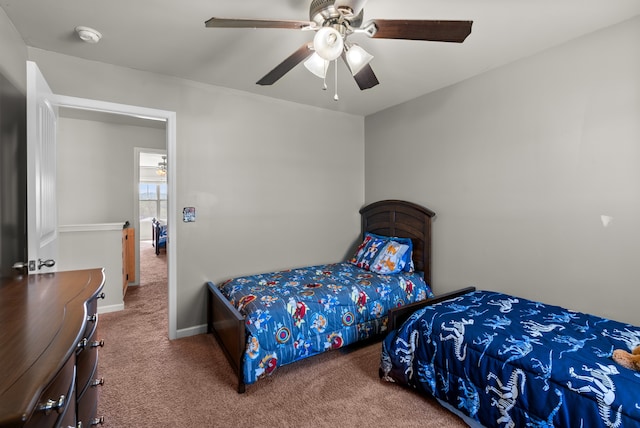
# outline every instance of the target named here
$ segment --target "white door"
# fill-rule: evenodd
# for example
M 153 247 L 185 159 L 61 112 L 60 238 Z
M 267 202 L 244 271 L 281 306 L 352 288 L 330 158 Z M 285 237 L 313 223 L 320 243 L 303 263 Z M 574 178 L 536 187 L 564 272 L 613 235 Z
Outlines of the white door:
M 58 111 L 52 100 L 53 94 L 42 74 L 34 62 L 28 61 L 27 66 L 27 228 L 28 254 L 28 270 L 30 274 L 56 271 L 55 262 L 57 257 L 58 247 L 56 188 L 56 139 Z

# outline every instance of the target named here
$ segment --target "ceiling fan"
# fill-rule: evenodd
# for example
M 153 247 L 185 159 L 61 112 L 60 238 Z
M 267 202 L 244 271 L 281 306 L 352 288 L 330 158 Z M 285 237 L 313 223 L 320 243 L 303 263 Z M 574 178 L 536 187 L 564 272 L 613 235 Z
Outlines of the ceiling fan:
M 379 83 L 369 63 L 373 57 L 356 44 L 346 40 L 352 34 L 364 34 L 372 38 L 416 40 L 428 41 L 462 43 L 470 33 L 473 21 L 387 19 L 373 19 L 363 24 L 363 9 L 367 0 L 312 0 L 308 20 L 232 19 L 213 17 L 205 22 L 207 28 L 266 28 L 291 29 L 316 32 L 313 42 L 307 42 L 258 81 L 258 85 L 272 85 L 301 62 L 313 73 L 324 79 L 330 62 L 342 57 L 361 90 L 372 88 Z

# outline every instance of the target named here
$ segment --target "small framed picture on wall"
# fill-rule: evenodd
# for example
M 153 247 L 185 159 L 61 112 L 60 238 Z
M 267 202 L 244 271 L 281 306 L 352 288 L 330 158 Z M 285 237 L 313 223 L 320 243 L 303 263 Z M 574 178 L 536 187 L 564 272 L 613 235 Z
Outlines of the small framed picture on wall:
M 195 222 L 196 218 L 196 214 L 195 207 L 184 207 L 183 210 L 183 222 Z

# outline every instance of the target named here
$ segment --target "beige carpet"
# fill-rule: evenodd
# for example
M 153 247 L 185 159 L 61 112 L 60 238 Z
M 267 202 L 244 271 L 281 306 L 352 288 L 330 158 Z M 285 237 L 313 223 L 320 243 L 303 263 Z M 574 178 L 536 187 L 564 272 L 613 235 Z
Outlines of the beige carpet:
M 104 415 L 106 427 L 312 427 L 325 426 L 462 427 L 467 426 L 431 399 L 421 397 L 409 390 L 378 380 L 380 344 L 376 343 L 357 348 L 335 351 L 280 368 L 275 375 L 248 386 L 245 394 L 236 394 L 236 377 L 212 335 L 199 335 L 172 341 L 167 340 L 167 310 L 166 255 L 156 256 L 150 244 L 145 244 L 141 250 L 141 286 L 129 288 L 125 300 L 125 311 L 101 315 L 99 335 L 105 339 L 105 347 L 100 350 L 99 371 L 106 381 L 100 392 L 98 415 Z

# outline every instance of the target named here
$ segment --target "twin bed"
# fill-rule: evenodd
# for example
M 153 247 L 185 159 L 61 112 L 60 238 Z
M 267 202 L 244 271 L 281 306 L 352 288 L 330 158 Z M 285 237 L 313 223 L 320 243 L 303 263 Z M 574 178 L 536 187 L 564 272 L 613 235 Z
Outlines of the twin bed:
M 432 211 L 408 202 L 391 200 L 374 203 L 361 209 L 363 242 L 351 261 L 238 278 L 216 285 L 208 282 L 208 330 L 216 336 L 238 378 L 238 392 L 244 392 L 246 385 L 272 373 L 280 366 L 326 351 L 372 337 L 383 338 L 380 366 L 380 377 L 435 398 L 471 425 L 510 427 L 541 426 L 582 427 L 640 427 L 640 373 L 622 367 L 611 359 L 614 349 L 633 350 L 640 342 L 640 327 L 634 326 L 504 294 L 467 288 L 436 296 L 431 291 L 431 227 Z M 398 272 L 376 272 L 381 264 L 379 258 L 365 258 L 374 243 L 381 247 L 411 244 L 411 257 Z
M 640 342 L 640 328 L 607 319 L 496 292 L 467 289 L 425 303 L 423 309 L 408 308 L 390 314 L 390 334 L 383 340 L 380 374 L 383 379 L 403 385 L 435 398 L 464 419 L 469 425 L 511 427 L 640 427 L 640 374 L 616 364 L 611 358 L 614 349 L 633 350 Z
M 166 252 L 167 244 L 167 224 L 164 222 L 153 217 L 152 222 L 152 236 L 153 244 L 152 244 L 155 248 L 155 254 L 158 255 L 160 254 L 160 249 L 164 248 Z
M 322 265 L 233 279 L 218 285 L 208 282 L 208 331 L 214 334 L 238 377 L 238 392 L 244 392 L 246 385 L 274 372 L 280 366 L 314 355 L 386 333 L 387 311 L 392 307 L 400 306 L 434 296 L 429 288 L 431 259 L 431 219 L 436 214 L 425 208 L 406 201 L 388 200 L 374 203 L 361 209 L 362 243 L 353 259 L 344 263 Z M 394 261 L 394 257 L 373 257 L 385 255 L 397 256 L 405 250 L 402 258 Z

